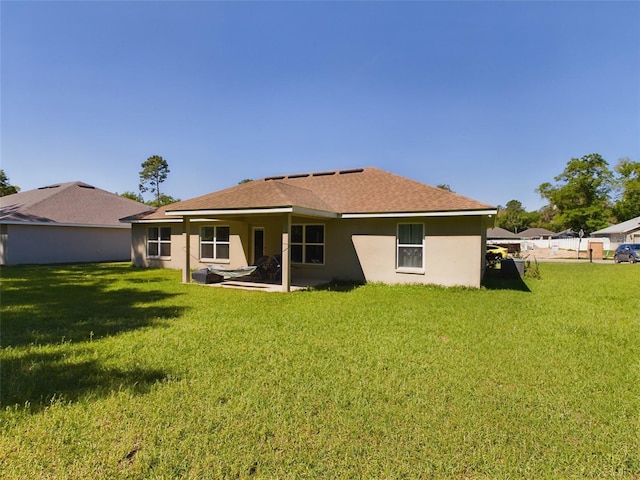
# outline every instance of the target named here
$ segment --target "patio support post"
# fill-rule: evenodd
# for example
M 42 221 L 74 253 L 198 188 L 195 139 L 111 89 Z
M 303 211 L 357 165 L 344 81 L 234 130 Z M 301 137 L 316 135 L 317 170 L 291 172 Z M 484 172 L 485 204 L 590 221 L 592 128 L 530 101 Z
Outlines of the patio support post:
M 190 218 L 185 216 L 182 223 L 183 227 L 182 235 L 184 246 L 184 260 L 182 274 L 182 283 L 190 283 L 190 222 Z
M 290 259 L 291 261 L 290 246 L 291 214 L 287 214 L 283 224 L 282 243 L 282 292 L 289 292 L 291 283 L 290 274 Z

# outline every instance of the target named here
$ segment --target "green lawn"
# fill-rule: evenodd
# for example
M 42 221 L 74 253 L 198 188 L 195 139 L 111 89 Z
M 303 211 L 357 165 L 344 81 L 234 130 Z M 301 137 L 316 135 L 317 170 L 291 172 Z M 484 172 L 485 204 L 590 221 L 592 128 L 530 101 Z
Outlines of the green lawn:
M 177 478 L 630 478 L 640 478 L 640 265 L 584 264 L 540 264 L 541 279 L 527 279 L 523 285 L 495 281 L 482 290 L 378 285 L 284 294 L 227 290 L 180 283 L 180 271 L 134 269 L 126 264 L 3 268 L 1 292 L 0 477 L 8 479 Z

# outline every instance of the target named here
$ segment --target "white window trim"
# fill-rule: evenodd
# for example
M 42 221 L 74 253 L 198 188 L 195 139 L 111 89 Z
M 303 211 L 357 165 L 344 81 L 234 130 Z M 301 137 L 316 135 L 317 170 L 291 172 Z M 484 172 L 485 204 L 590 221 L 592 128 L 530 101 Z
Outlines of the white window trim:
M 226 225 L 205 225 L 200 228 L 199 237 L 199 253 L 201 261 L 210 261 L 218 263 L 230 263 L 230 258 L 205 257 L 202 257 L 202 245 L 212 245 L 214 255 L 216 254 L 218 245 L 227 245 L 229 248 L 229 257 L 231 256 L 230 226 Z M 229 228 L 229 241 L 217 241 L 217 230 L 222 227 Z M 202 241 L 202 230 L 205 228 L 213 228 L 214 230 L 213 241 Z
M 295 227 L 302 227 L 302 236 L 303 234 L 302 242 L 296 242 L 290 241 L 290 246 L 297 245 L 302 245 L 302 262 L 298 262 L 291 260 L 292 264 L 298 265 L 311 266 L 324 266 L 326 259 L 326 225 L 322 223 L 296 223 L 291 225 L 292 229 Z M 308 245 L 316 246 L 321 245 L 323 248 L 323 259 L 322 263 L 306 263 L 304 260 L 306 256 L 306 246 Z M 324 241 L 321 243 L 310 243 L 306 242 L 306 226 L 321 226 L 323 229 L 323 237 Z
M 146 241 L 147 239 L 146 250 L 147 258 L 152 259 L 171 259 L 171 255 L 167 256 L 160 255 L 161 249 L 162 244 L 169 244 L 170 248 L 172 243 L 171 238 L 172 236 L 171 227 L 164 227 L 158 226 L 156 227 L 148 227 Z M 158 255 L 149 255 L 149 243 L 156 243 L 158 246 Z M 164 228 L 169 228 L 170 232 L 169 240 L 161 240 L 161 230 Z M 151 240 L 150 238 L 149 231 L 154 228 L 158 230 L 158 240 Z
M 396 241 L 395 264 L 395 269 L 397 273 L 424 274 L 425 272 L 426 250 L 426 244 L 425 240 L 426 230 L 425 224 L 421 222 L 402 222 L 397 224 L 396 229 Z M 418 247 L 418 246 L 422 248 L 422 265 L 419 267 L 402 267 L 398 265 L 400 256 L 398 251 L 402 247 Z M 422 225 L 422 240 L 421 244 L 399 244 L 400 231 L 400 225 Z

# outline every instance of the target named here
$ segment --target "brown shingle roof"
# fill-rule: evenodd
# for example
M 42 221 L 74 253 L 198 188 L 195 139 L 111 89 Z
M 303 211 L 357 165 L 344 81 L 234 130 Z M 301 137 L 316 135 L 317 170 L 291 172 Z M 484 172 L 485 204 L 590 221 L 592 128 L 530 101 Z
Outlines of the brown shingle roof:
M 183 210 L 240 209 L 271 208 L 295 206 L 328 211 L 332 211 L 332 206 L 320 198 L 311 190 L 282 181 L 270 181 L 258 180 L 245 183 L 216 192 L 168 205 L 170 211 Z
M 33 190 L 17 193 L 0 198 L 0 222 L 14 222 L 91 225 L 101 226 L 123 226 L 118 220 L 123 217 L 150 211 L 150 207 L 141 203 L 131 200 L 81 182 L 67 182 L 48 186 Z
M 301 207 L 344 214 L 369 213 L 396 213 L 477 210 L 494 209 L 490 205 L 375 168 L 358 169 L 300 174 L 265 178 L 242 184 L 223 190 L 173 204 L 167 208 L 167 212 L 176 211 L 224 210 L 286 207 Z

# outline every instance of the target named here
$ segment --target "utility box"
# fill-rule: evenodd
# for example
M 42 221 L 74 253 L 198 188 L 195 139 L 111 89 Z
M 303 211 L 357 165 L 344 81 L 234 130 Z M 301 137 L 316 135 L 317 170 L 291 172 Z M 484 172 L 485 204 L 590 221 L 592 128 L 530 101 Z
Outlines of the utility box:
M 209 284 L 218 283 L 222 281 L 223 277 L 215 273 L 211 272 L 206 268 L 195 271 L 192 274 L 192 280 L 197 283 L 204 284 Z
M 588 245 L 590 256 L 589 258 L 593 260 L 603 260 L 604 256 L 603 247 L 603 243 L 601 242 L 589 242 Z
M 501 274 L 503 278 L 510 278 L 515 279 L 520 278 L 524 278 L 524 259 L 506 258 L 508 259 L 502 259 L 500 264 Z

